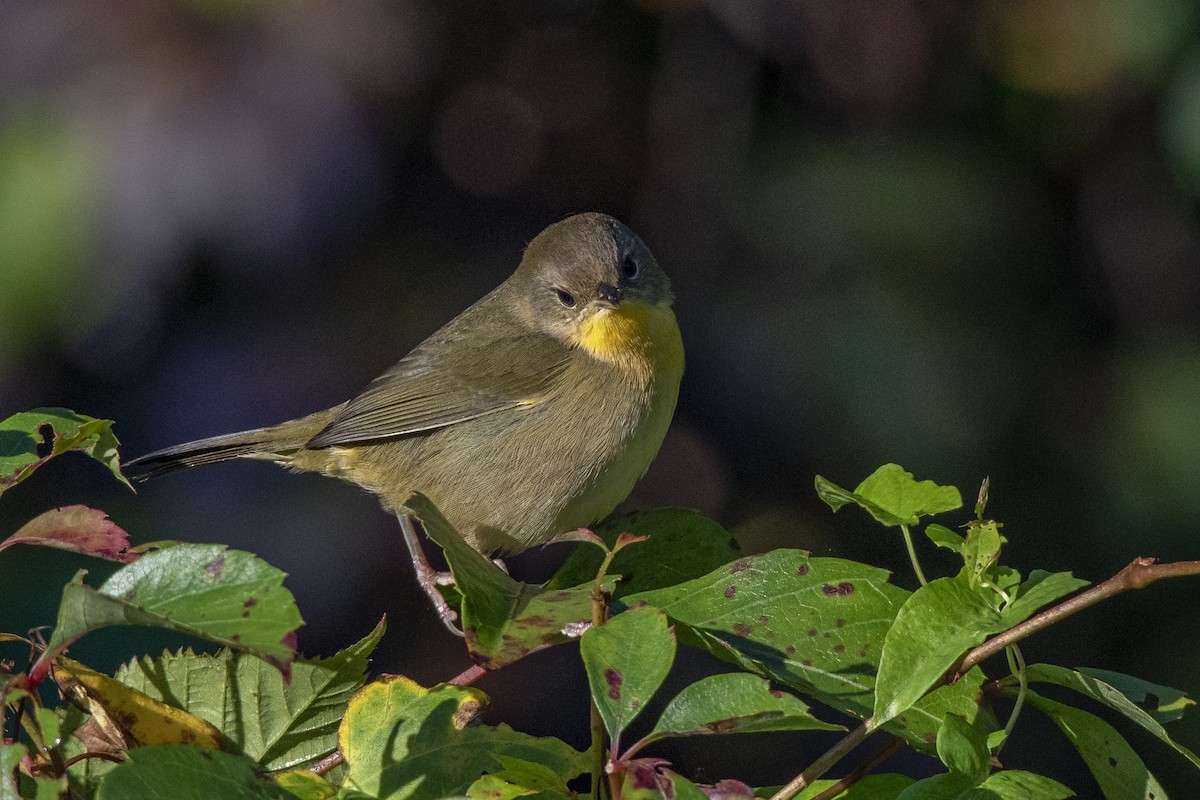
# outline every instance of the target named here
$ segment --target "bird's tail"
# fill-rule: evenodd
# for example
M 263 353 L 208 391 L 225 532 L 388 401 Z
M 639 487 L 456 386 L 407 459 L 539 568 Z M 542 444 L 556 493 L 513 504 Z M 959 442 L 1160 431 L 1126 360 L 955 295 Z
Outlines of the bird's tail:
M 187 468 L 242 457 L 266 457 L 268 452 L 276 449 L 270 441 L 270 437 L 266 428 L 208 438 L 176 445 L 135 458 L 125 464 L 134 479 L 141 481 Z
M 250 458 L 289 463 L 293 453 L 304 448 L 305 444 L 332 419 L 333 409 L 267 428 L 257 429 L 197 440 L 154 451 L 125 463 L 133 479 L 141 481 L 187 468 L 238 458 Z

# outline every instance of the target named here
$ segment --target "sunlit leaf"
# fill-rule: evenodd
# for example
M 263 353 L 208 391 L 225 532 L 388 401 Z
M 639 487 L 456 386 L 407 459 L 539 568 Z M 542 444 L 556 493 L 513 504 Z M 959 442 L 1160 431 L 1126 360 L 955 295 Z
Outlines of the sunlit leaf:
M 93 418 L 62 408 L 43 408 L 16 414 L 0 422 L 0 494 L 26 478 L 49 459 L 70 451 L 82 452 L 103 464 L 122 482 L 129 485 L 119 466 L 118 441 L 112 432 L 113 421 Z
M 895 800 L 903 790 L 914 783 L 914 779 L 898 774 L 869 774 L 854 783 L 844 791 L 834 796 L 834 800 Z M 814 782 L 796 796 L 795 800 L 811 800 L 832 787 L 838 781 L 830 779 L 822 779 Z
M 1002 610 L 1001 614 L 1009 627 L 1018 624 L 1031 616 L 1042 607 L 1050 603 L 1089 585 L 1088 581 L 1074 577 L 1070 572 L 1051 573 L 1041 570 L 1033 570 L 1025 581 L 1018 587 L 1013 601 Z
M 818 495 L 835 511 L 849 503 L 854 503 L 865 509 L 880 523 L 889 526 L 918 524 L 920 517 L 957 509 L 963 505 L 958 488 L 951 486 L 940 486 L 929 480 L 916 481 L 912 474 L 895 464 L 886 464 L 870 475 L 851 493 L 819 476 L 815 479 Z
M 328 781 L 324 777 L 307 770 L 298 769 L 272 775 L 272 779 L 276 785 L 288 793 L 289 799 L 293 797 L 299 800 L 334 800 L 338 795 L 339 791 L 338 787 Z
M 186 544 L 150 553 L 117 571 L 97 589 L 83 584 L 81 571 L 64 589 L 57 622 L 46 651 L 30 673 L 35 677 L 45 673 L 49 660 L 87 632 L 111 625 L 139 625 L 161 627 L 187 633 L 262 657 L 285 672 L 295 655 L 294 631 L 302 622 L 291 593 L 281 585 L 285 574 L 251 554 L 217 545 Z
M 583 636 L 580 643 L 581 654 L 588 676 L 592 697 L 610 735 L 614 740 L 619 739 L 622 732 L 644 708 L 664 680 L 674 661 L 676 642 L 665 615 L 655 607 L 637 606 L 615 615 L 603 626 L 590 628 Z
M 568 781 L 588 768 L 586 755 L 576 751 L 557 739 L 531 737 L 504 726 L 467 725 L 477 714 L 487 697 L 477 690 L 443 684 L 428 690 L 398 675 L 368 684 L 354 696 L 339 729 L 339 743 L 348 767 L 345 788 L 388 800 L 432 800 L 450 795 L 462 795 L 483 774 L 503 767 L 496 758 L 502 756 L 542 764 Z
M 907 599 L 886 635 L 880 659 L 874 710 L 875 724 L 879 725 L 909 708 L 939 680 L 963 653 L 984 641 L 990 635 L 1008 627 L 982 591 L 970 588 L 961 578 L 940 578 L 919 589 Z
M 812 716 L 807 705 L 791 694 L 771 689 L 768 681 L 743 672 L 709 676 L 688 685 L 667 705 L 650 735 L 644 741 L 673 736 L 792 730 L 837 730 L 845 727 L 820 721 Z

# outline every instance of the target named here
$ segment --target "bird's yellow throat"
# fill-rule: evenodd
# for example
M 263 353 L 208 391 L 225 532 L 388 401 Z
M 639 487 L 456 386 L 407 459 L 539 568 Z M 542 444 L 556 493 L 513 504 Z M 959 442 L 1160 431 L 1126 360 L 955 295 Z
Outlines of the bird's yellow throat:
M 647 378 L 660 377 L 683 372 L 683 350 L 680 334 L 674 313 L 667 304 L 651 304 L 636 302 L 628 302 L 615 309 L 603 309 L 591 315 L 580 327 L 576 340 L 578 346 L 598 359 L 610 362 L 639 373 L 646 373 Z

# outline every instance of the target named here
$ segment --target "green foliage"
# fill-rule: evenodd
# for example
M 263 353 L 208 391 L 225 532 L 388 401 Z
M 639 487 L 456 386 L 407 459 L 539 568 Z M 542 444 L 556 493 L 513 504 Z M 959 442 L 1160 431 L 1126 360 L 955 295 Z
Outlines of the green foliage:
M 559 538 L 578 545 L 557 575 L 544 585 L 522 584 L 471 548 L 427 499 L 415 497 L 412 508 L 451 566 L 468 651 L 478 664 L 493 671 L 544 648 L 578 642 L 593 704 L 593 748 L 584 754 L 559 741 L 480 722 L 487 695 L 463 685 L 422 686 L 403 676 L 368 677 L 369 656 L 385 633 L 383 622 L 359 641 L 324 659 L 296 655 L 293 634 L 302 621 L 279 571 L 252 555 L 215 545 L 166 543 L 131 548 L 126 532 L 97 510 L 75 505 L 40 515 L 0 544 L 51 547 L 123 562 L 111 577 L 93 589 L 80 573 L 67 584 L 48 642 L 0 632 L 0 647 L 22 647 L 37 654 L 27 673 L 0 660 L 5 740 L 0 746 L 0 800 L 70 796 L 105 800 L 205 797 L 320 800 L 575 799 L 580 776 L 589 773 L 593 794 L 619 800 L 736 800 L 756 793 L 734 778 L 701 787 L 650 754 L 662 739 L 778 731 L 850 731 L 830 753 L 839 756 L 878 729 L 940 761 L 946 771 L 921 780 L 886 774 L 858 776 L 836 795 L 843 800 L 941 798 L 1058 800 L 1073 789 L 996 758 L 1026 705 L 1047 715 L 1073 744 L 1108 800 L 1167 795 L 1119 730 L 1089 711 L 1034 693 L 1030 684 L 1051 684 L 1148 732 L 1176 752 L 1186 769 L 1200 769 L 1200 759 L 1166 731 L 1193 703 L 1183 692 L 1117 673 L 1026 663 L 1014 642 L 1074 607 L 1051 606 L 1088 584 L 1066 572 L 1033 571 L 1026 577 L 1002 563 L 1002 524 L 984 517 L 987 488 L 960 529 L 928 523 L 926 537 L 963 559 L 957 572 L 926 581 L 908 528 L 961 507 L 961 494 L 888 464 L 849 492 L 818 477 L 818 493 L 834 508 L 854 503 L 904 536 L 921 587 L 911 593 L 875 567 L 790 549 L 741 557 L 722 527 L 690 511 L 665 509 L 612 520 L 596 532 L 576 531 Z M 25 478 L 46 460 L 77 448 L 121 476 L 110 424 L 55 409 L 11 417 L 0 430 L 3 488 Z M 166 627 L 224 647 L 211 655 L 188 650 L 133 658 L 110 676 L 67 658 L 66 648 L 95 629 L 116 624 Z M 681 646 L 707 650 L 736 669 L 692 682 L 668 700 L 659 696 Z M 826 798 L 835 787 L 815 768 L 777 797 Z M 1009 659 L 989 681 L 977 660 L 1003 651 Z M 36 688 L 49 677 L 68 702 L 54 708 Z M 999 701 L 1010 709 L 1004 725 L 990 711 Z M 817 717 L 802 696 L 829 707 Z M 1139 588 L 1151 580 L 1142 575 L 1123 588 Z M 664 710 L 653 720 L 643 713 L 656 704 Z

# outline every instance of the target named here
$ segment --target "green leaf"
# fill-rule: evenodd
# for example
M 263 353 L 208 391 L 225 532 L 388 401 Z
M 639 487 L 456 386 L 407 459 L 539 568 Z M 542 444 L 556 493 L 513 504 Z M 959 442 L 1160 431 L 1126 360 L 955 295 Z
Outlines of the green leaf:
M 1006 770 L 994 773 L 980 784 L 976 793 L 966 796 L 972 800 L 1063 800 L 1075 796 L 1074 792 L 1056 781 L 1044 776 L 1020 770 Z
M 299 769 L 276 774 L 272 778 L 277 786 L 287 792 L 289 798 L 294 797 L 300 800 L 334 800 L 338 795 L 338 787 L 328 782 L 324 777 L 307 770 Z
M 971 783 L 960 773 L 949 773 L 938 775 L 916 782 L 897 796 L 896 800 L 1064 800 L 1075 795 L 1071 790 L 1049 778 L 1023 771 L 1000 771 L 990 775 L 977 784 Z
M 127 753 L 128 761 L 115 767 L 100 782 L 96 800 L 209 800 L 220 797 L 224 800 L 286 800 L 290 796 L 271 782 L 261 779 L 255 774 L 253 762 L 244 757 L 187 745 L 159 745 L 132 749 Z
M 1030 691 L 1026 695 L 1027 701 L 1049 716 L 1072 743 L 1092 773 L 1108 800 L 1146 800 L 1153 797 L 1166 798 L 1164 790 L 1126 740 L 1109 724 L 1091 713 L 1053 701 Z
M 367 685 L 354 696 L 339 729 L 339 745 L 348 765 L 344 789 L 359 791 L 384 800 L 428 800 L 462 794 L 483 774 L 500 768 L 499 756 L 541 764 L 568 781 L 588 769 L 587 757 L 557 739 L 527 736 L 504 726 L 468 725 L 488 698 L 477 690 L 443 684 L 428 690 L 401 676 L 391 676 Z
M 1080 672 L 1114 688 L 1139 708 L 1161 723 L 1165 724 L 1179 720 L 1196 701 L 1180 690 L 1152 683 L 1136 677 L 1117 672 L 1094 668 L 1079 668 Z
M 426 497 L 415 493 L 405 504 L 419 520 L 428 537 L 442 548 L 462 598 L 461 609 L 463 628 L 468 648 L 476 662 L 487 669 L 495 669 L 539 650 L 576 639 L 591 621 L 591 583 L 567 589 L 549 589 L 516 581 L 492 562 L 471 547 Z M 614 579 L 609 579 L 604 586 L 611 589 Z
M 184 544 L 148 554 L 115 572 L 98 590 L 82 583 L 83 570 L 64 588 L 56 626 L 47 648 L 31 672 L 39 681 L 53 658 L 85 633 L 110 625 L 140 625 L 161 627 L 187 633 L 262 657 L 286 673 L 295 656 L 294 631 L 302 622 L 291 593 L 281 585 L 285 574 L 251 554 L 217 545 Z
M 28 753 L 24 746 L 16 744 L 6 744 L 0 741 L 0 800 L 20 800 L 19 790 L 15 778 L 15 772 L 21 761 Z
M 998 559 L 1004 539 L 999 532 L 999 524 L 993 521 L 973 522 L 969 526 L 962 550 L 965 564 L 971 577 L 971 586 L 978 585 L 989 569 Z
M 940 486 L 929 480 L 917 482 L 912 475 L 897 464 L 886 464 L 870 475 L 851 493 L 820 476 L 816 478 L 817 494 L 835 511 L 849 503 L 854 503 L 865 509 L 878 521 L 886 526 L 916 525 L 921 517 L 956 509 L 962 506 L 961 496 L 957 488 L 950 486 Z
M 926 535 L 936 546 L 949 549 L 957 553 L 961 553 L 964 546 L 964 537 L 956 532 L 944 526 L 934 523 L 930 523 L 925 530 Z
M 740 552 L 729 533 L 718 524 L 694 511 L 681 509 L 657 509 L 612 518 L 596 529 L 596 534 L 610 547 L 614 547 L 619 533 L 626 532 L 649 537 L 645 542 L 618 551 L 609 568 L 609 573 L 623 576 L 614 593 L 615 598 L 675 584 L 700 576 L 736 558 Z M 562 588 L 591 582 L 603 562 L 604 553 L 597 547 L 576 547 L 558 572 L 545 584 L 549 588 Z
M 0 551 L 16 544 L 38 545 L 91 555 L 101 558 L 126 563 L 135 560 L 139 554 L 129 550 L 128 534 L 109 519 L 104 512 L 81 505 L 73 505 L 50 510 L 41 514 L 27 523 L 0 544 Z
M 676 650 L 676 641 L 665 616 L 659 609 L 642 605 L 615 615 L 603 626 L 590 628 L 580 640 L 581 654 L 588 676 L 592 696 L 610 737 L 615 741 L 654 695 L 671 668 Z
M 909 708 L 928 691 L 967 650 L 983 642 L 990 635 L 1007 628 L 1005 621 L 995 610 L 984 593 L 969 587 L 961 577 L 937 579 L 913 593 L 900 609 L 885 638 L 879 664 L 874 711 L 875 725 L 882 724 Z
M 1144 701 L 1151 692 L 1158 698 L 1166 698 L 1167 706 L 1180 711 L 1179 704 L 1193 702 L 1180 692 L 1166 687 L 1159 687 L 1129 676 L 1098 670 L 1077 671 L 1050 664 L 1037 664 L 1027 667 L 1026 674 L 1029 681 L 1051 683 L 1068 688 L 1085 695 L 1113 709 L 1169 745 L 1186 758 L 1195 766 L 1200 768 L 1200 758 L 1190 750 L 1172 739 L 1153 712 L 1142 708 L 1134 700 Z M 1122 684 L 1132 697 L 1105 680 L 1101 676 L 1116 680 Z M 1174 711 L 1166 715 L 1172 720 L 1177 716 Z
M 145 694 L 207 720 L 219 729 L 240 751 L 267 770 L 281 770 L 312 764 L 331 754 L 337 746 L 337 730 L 351 696 L 365 683 L 369 656 L 386 630 L 382 621 L 368 635 L 355 644 L 325 659 L 299 659 L 292 663 L 291 682 L 285 682 L 281 674 L 258 659 L 225 649 L 213 655 L 198 655 L 191 652 L 164 655 L 156 659 L 145 657 L 122 666 L 115 675 L 118 681 Z
M 626 602 L 643 601 L 662 609 L 675 623 L 681 641 L 697 646 L 746 670 L 783 683 L 861 720 L 872 714 L 874 681 L 884 637 L 909 593 L 889 583 L 886 571 L 847 560 L 811 557 L 801 550 L 776 550 L 766 554 L 746 557 L 689 582 L 627 597 Z M 979 709 L 975 697 L 984 677 L 976 668 L 951 686 L 941 687 L 888 727 L 924 751 L 929 751 L 946 712 L 973 718 Z
M 676 736 L 794 730 L 844 730 L 844 726 L 823 722 L 812 716 L 807 705 L 792 695 L 771 689 L 768 681 L 747 673 L 731 673 L 706 677 L 686 687 L 667 705 L 653 731 L 642 742 L 647 742 L 670 736 Z
M 1015 626 L 1031 616 L 1042 607 L 1050 603 L 1089 585 L 1088 581 L 1074 577 L 1070 572 L 1051 573 L 1041 570 L 1034 570 L 1018 588 L 1014 600 L 1000 612 L 1008 627 Z
M 937 752 L 940 760 L 951 771 L 962 775 L 974 785 L 979 784 L 988 774 L 990 770 L 986 737 L 975 728 L 959 717 L 948 713 L 937 736 Z
M 837 794 L 830 800 L 895 800 L 903 790 L 914 783 L 914 779 L 898 774 L 870 774 L 857 781 L 844 791 Z M 824 779 L 816 781 L 798 794 L 795 800 L 811 800 L 833 786 L 838 781 L 833 779 Z
M 119 442 L 112 432 L 113 421 L 93 418 L 62 408 L 41 408 L 16 414 L 0 422 L 0 494 L 23 480 L 48 460 L 69 451 L 80 451 L 103 464 L 124 484 L 131 486 L 120 470 L 118 448 Z
M 501 769 L 481 777 L 470 786 L 465 794 L 472 800 L 512 800 L 517 797 L 536 795 L 542 800 L 574 798 L 563 777 L 544 765 L 500 755 L 495 758 L 501 765 Z

